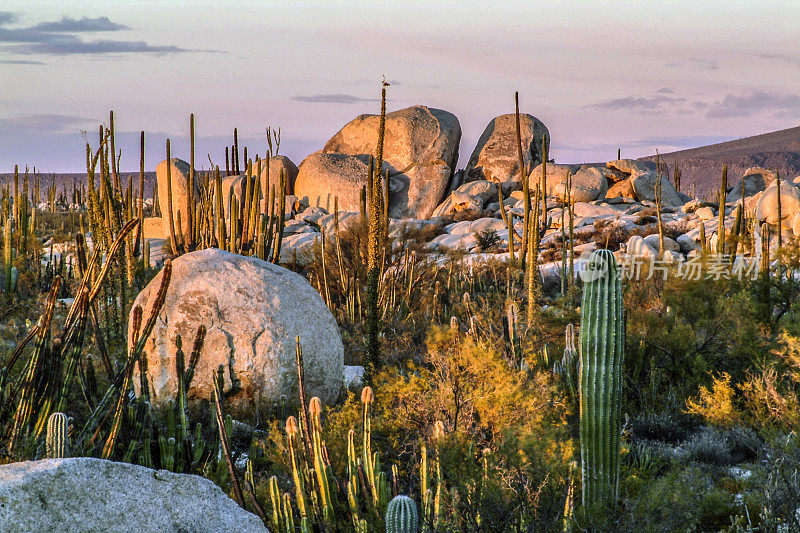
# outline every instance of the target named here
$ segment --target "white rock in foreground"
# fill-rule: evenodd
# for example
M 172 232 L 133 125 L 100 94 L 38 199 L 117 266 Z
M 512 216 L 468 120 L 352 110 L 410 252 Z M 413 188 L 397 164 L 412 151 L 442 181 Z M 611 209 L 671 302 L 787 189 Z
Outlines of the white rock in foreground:
M 211 481 L 198 476 L 150 469 L 141 466 L 92 458 L 72 458 L 19 462 L 0 466 L 0 531 L 33 532 L 79 531 L 84 532 L 137 532 L 148 531 L 171 532 L 206 532 L 229 531 L 263 532 L 268 531 L 257 517 L 241 508 Z
M 151 394 L 154 403 L 161 404 L 175 397 L 177 389 L 175 362 L 175 339 L 179 333 L 183 341 L 183 351 L 188 362 L 198 327 L 203 324 L 207 330 L 205 342 L 188 394 L 190 399 L 210 399 L 212 392 L 212 373 L 222 364 L 225 368 L 225 392 L 229 390 L 231 383 L 228 367 L 231 358 L 235 375 L 241 382 L 242 391 L 230 398 L 230 407 L 248 412 L 258 405 L 271 405 L 285 394 L 291 403 L 298 397 L 295 355 L 295 337 L 299 336 L 303 348 L 306 392 L 308 397 L 319 396 L 324 403 L 332 403 L 339 393 L 343 368 L 343 347 L 336 321 L 316 290 L 301 276 L 284 268 L 255 258 L 236 255 L 216 249 L 207 249 L 183 255 L 174 260 L 171 282 L 158 320 L 145 346 Z M 138 296 L 133 306 L 141 305 L 147 318 L 162 278 L 162 271 Z

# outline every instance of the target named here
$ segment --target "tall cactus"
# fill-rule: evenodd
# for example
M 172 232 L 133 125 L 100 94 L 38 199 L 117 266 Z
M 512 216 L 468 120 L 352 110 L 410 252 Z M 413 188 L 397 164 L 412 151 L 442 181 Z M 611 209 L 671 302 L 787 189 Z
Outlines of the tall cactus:
M 417 533 L 419 526 L 419 520 L 417 508 L 414 500 L 407 496 L 403 495 L 398 495 L 391 500 L 388 505 L 385 518 L 386 528 L 386 533 Z
M 616 501 L 618 495 L 621 403 L 621 379 L 624 343 L 622 295 L 619 273 L 614 255 L 609 250 L 596 250 L 592 255 L 583 276 L 585 282 L 581 310 L 581 325 L 580 336 L 581 354 L 579 374 L 580 384 L 580 437 L 582 468 L 582 490 L 584 504 L 593 504 Z

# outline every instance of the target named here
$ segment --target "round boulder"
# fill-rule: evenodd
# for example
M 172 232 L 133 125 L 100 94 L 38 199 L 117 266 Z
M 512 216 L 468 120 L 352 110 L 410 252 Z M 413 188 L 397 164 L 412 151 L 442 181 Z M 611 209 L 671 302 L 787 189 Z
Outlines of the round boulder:
M 170 185 L 172 197 L 172 203 L 173 221 L 176 235 L 178 231 L 178 212 L 180 212 L 180 226 L 185 240 L 188 240 L 190 230 L 188 220 L 189 195 L 188 180 L 190 166 L 187 162 L 173 157 L 170 161 Z M 159 206 L 167 234 L 169 234 L 168 219 L 168 205 L 167 160 L 163 160 L 156 166 L 156 173 L 158 188 Z M 196 207 L 201 197 L 198 177 L 195 173 L 193 201 Z
M 459 120 L 449 112 L 418 105 L 386 114 L 383 160 L 392 180 L 390 184 L 390 215 L 394 218 L 429 218 L 444 197 L 453 176 L 458 157 L 458 148 L 461 136 Z M 380 116 L 364 114 L 348 123 L 328 141 L 322 151 L 326 153 L 347 154 L 353 156 L 375 154 L 378 140 Z M 323 195 L 342 195 L 343 191 L 329 188 Z M 366 172 L 361 179 L 366 180 Z M 301 195 L 297 188 L 295 194 Z
M 242 256 L 215 249 L 205 249 L 180 256 L 172 262 L 172 277 L 156 324 L 145 345 L 144 356 L 147 360 L 147 373 L 152 402 L 157 405 L 176 398 L 177 389 L 176 354 L 176 337 L 181 334 L 183 351 L 187 367 L 199 325 L 206 328 L 205 342 L 194 372 L 194 377 L 187 392 L 190 400 L 211 399 L 213 388 L 212 374 L 223 364 L 228 407 L 241 416 L 251 414 L 258 408 L 270 406 L 285 394 L 290 404 L 297 404 L 298 393 L 295 338 L 299 337 L 303 352 L 306 393 L 308 397 L 319 396 L 324 403 L 332 403 L 338 396 L 343 374 L 343 347 L 336 321 L 318 293 L 304 278 L 284 268 L 255 258 Z M 134 307 L 141 304 L 146 321 L 161 282 L 162 270 L 136 298 Z M 132 321 L 129 325 L 129 338 L 133 338 Z M 232 382 L 239 385 L 231 392 Z
M 496 117 L 487 125 L 470 157 L 465 171 L 469 180 L 485 180 L 502 183 L 511 181 L 522 182 L 519 166 L 518 144 L 516 134 L 516 114 L 507 114 Z M 540 120 L 529 114 L 520 114 L 520 132 L 523 155 L 523 164 L 529 168 L 543 160 L 542 147 L 543 136 L 548 147 L 550 140 L 548 129 Z
M 369 155 L 351 155 L 339 153 L 327 153 L 319 151 L 308 155 L 301 164 L 295 184 L 295 194 L 299 197 L 307 197 L 311 207 L 320 207 L 332 213 L 334 209 L 334 199 L 338 197 L 338 208 L 343 211 L 360 212 L 360 196 L 362 188 L 367 184 L 369 168 Z
M 568 174 L 572 172 L 572 178 L 570 194 L 573 202 L 588 202 L 599 199 L 603 199 L 608 189 L 607 180 L 600 169 L 593 167 L 586 167 L 577 169 L 573 166 L 547 163 L 546 168 L 546 190 L 548 195 L 557 197 L 566 201 L 566 183 Z M 529 175 L 529 186 L 532 191 L 541 180 L 542 168 L 539 164 Z
M 781 181 L 780 185 L 781 213 L 781 225 L 790 227 L 796 214 L 800 211 L 800 191 L 794 184 Z M 758 201 L 755 214 L 760 223 L 766 222 L 771 225 L 778 225 L 778 218 L 777 193 L 778 189 L 777 185 L 773 185 L 765 190 Z
M 276 190 L 276 195 L 279 193 L 278 188 L 281 170 L 286 175 L 286 194 L 294 194 L 294 186 L 298 173 L 298 168 L 288 157 L 280 155 L 269 157 L 269 166 L 263 159 L 261 163 L 260 186 L 262 198 L 262 208 L 266 213 L 268 210 L 268 198 L 271 186 L 274 186 Z M 256 162 L 253 165 L 253 173 L 256 174 L 258 170 Z

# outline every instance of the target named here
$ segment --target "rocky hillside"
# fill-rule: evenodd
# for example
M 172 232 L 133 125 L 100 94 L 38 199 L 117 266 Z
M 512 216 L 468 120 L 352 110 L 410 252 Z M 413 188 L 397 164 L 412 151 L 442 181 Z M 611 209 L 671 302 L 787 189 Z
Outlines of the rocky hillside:
M 736 140 L 669 153 L 659 156 L 668 166 L 671 179 L 676 160 L 681 170 L 681 187 L 684 192 L 691 193 L 691 186 L 695 185 L 698 196 L 704 197 L 718 186 L 723 163 L 728 165 L 729 185 L 738 183 L 745 170 L 752 167 L 761 167 L 780 172 L 781 176 L 792 179 L 800 174 L 800 126 Z M 655 161 L 655 155 L 639 159 L 643 161 Z

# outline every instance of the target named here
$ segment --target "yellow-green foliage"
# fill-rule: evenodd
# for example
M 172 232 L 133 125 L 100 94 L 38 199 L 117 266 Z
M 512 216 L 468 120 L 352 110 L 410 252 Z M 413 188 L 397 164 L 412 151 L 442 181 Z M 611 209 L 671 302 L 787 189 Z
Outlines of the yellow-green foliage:
M 565 434 L 568 406 L 559 392 L 551 372 L 544 371 L 527 374 L 511 367 L 506 360 L 491 348 L 477 343 L 472 337 L 443 328 L 433 328 L 428 335 L 427 352 L 421 365 L 410 363 L 403 368 L 388 367 L 375 376 L 373 388 L 375 395 L 372 426 L 373 433 L 384 435 L 397 451 L 430 434 L 430 429 L 437 420 L 443 421 L 449 434 L 456 433 L 479 439 L 482 446 L 498 442 L 503 438 L 537 437 L 545 440 L 549 434 L 556 441 Z M 341 409 L 331 414 L 326 425 L 329 431 L 342 432 L 343 438 L 349 428 L 360 426 L 360 409 L 357 397 L 352 393 Z
M 713 378 L 713 383 L 710 387 L 700 386 L 699 397 L 687 399 L 687 412 L 701 416 L 708 423 L 715 426 L 730 428 L 741 421 L 741 414 L 734 405 L 734 399 L 735 391 L 730 382 L 731 378 L 729 374 L 724 373 Z

